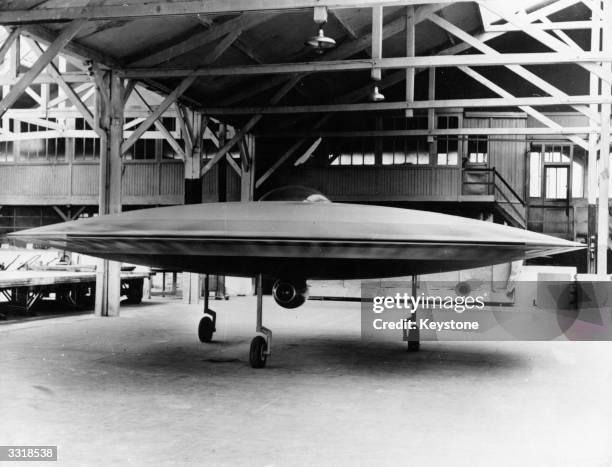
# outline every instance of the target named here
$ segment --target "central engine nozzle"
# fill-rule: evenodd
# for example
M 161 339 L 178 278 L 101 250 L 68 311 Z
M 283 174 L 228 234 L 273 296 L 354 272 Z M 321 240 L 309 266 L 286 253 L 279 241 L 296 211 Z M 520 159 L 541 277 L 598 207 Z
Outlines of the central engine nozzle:
M 273 284 L 272 293 L 276 303 L 285 308 L 292 309 L 299 307 L 308 299 L 308 287 L 305 280 L 301 279 L 295 280 L 279 279 Z

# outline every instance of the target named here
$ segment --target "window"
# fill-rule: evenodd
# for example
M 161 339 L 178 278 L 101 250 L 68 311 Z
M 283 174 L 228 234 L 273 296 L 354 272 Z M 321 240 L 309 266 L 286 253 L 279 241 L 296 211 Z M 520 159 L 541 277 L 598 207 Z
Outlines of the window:
M 571 149 L 569 145 L 544 145 L 544 163 L 570 163 L 570 157 Z
M 161 149 L 162 159 L 169 160 L 176 159 L 180 159 L 180 157 L 176 152 L 173 147 L 169 144 L 167 140 L 163 139 L 165 140 L 161 140 Z M 183 147 L 180 140 L 176 141 Z
M 488 162 L 488 140 L 486 136 L 469 136 L 467 144 L 468 160 L 469 164 L 481 164 L 486 165 Z
M 587 153 L 583 148 L 575 146 L 573 151 L 572 164 L 572 198 L 583 198 L 585 195 L 585 181 L 587 158 Z
M 328 161 L 330 165 L 336 166 L 341 165 L 345 166 L 350 165 L 354 166 L 373 165 L 375 164 L 375 156 L 373 140 L 358 139 L 353 141 L 343 141 L 336 145 L 328 155 Z
M 440 136 L 437 140 L 437 165 L 444 165 L 446 166 L 457 165 L 459 161 L 459 141 L 458 136 Z M 459 128 L 459 116 L 443 115 L 437 117 L 437 129 L 455 129 Z
M 13 145 L 13 141 L 5 141 L 0 143 L 0 163 L 5 162 L 13 162 L 14 160 Z
M 135 142 L 135 144 L 126 152 L 125 156 L 127 160 L 156 160 L 156 144 L 157 140 L 153 139 L 140 139 Z
M 529 155 L 529 172 L 530 176 L 529 195 L 531 197 L 540 197 L 541 195 L 542 176 L 541 169 L 542 171 L 541 152 L 541 147 L 537 147 L 533 146 L 531 151 Z
M 547 166 L 545 169 L 546 178 L 545 182 L 546 188 L 546 199 L 568 199 L 568 193 L 569 167 L 563 166 Z
M 176 131 L 176 118 L 174 117 L 162 117 L 162 123 L 165 128 L 169 131 L 171 132 Z
M 584 197 L 584 168 L 583 164 L 576 160 L 572 161 L 572 198 L 580 198 Z
M 382 122 L 383 128 L 393 130 L 407 130 L 428 129 L 428 121 L 426 115 L 416 115 L 408 118 L 395 116 L 391 117 L 383 117 Z
M 88 137 L 86 138 L 75 138 L 75 153 L 74 157 L 76 161 L 89 160 L 95 160 L 100 158 L 100 140 L 96 137 Z M 89 124 L 82 118 L 75 118 L 75 130 L 92 130 Z
M 387 138 L 383 139 L 382 165 L 428 165 L 430 160 L 429 153 L 429 146 L 425 137 L 399 137 L 397 138 Z
M 21 140 L 17 146 L 19 151 L 18 158 L 21 161 L 55 161 L 65 159 L 66 155 L 64 138 L 34 138 Z M 28 133 L 50 131 L 49 128 L 21 121 L 18 127 L 21 133 Z M 55 119 L 49 119 L 50 122 L 55 122 Z
M 551 200 L 568 199 L 569 189 L 571 188 L 571 198 L 579 198 L 584 196 L 584 170 L 586 158 L 585 150 L 566 144 L 532 144 L 529 154 L 529 197 L 544 197 Z

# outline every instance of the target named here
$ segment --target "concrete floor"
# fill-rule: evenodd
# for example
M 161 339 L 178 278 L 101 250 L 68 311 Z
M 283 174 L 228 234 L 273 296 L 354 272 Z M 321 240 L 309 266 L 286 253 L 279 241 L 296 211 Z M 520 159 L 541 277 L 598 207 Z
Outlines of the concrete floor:
M 247 363 L 248 345 L 253 334 L 255 300 L 250 296 L 211 304 L 220 313 L 215 343 L 200 344 L 195 334 L 201 307 L 184 305 L 177 301 L 156 299 L 140 306 L 122 307 L 122 318 L 96 318 L 84 315 L 0 325 L 0 445 L 33 444 L 59 445 L 59 465 L 239 465 L 260 466 L 307 465 L 516 466 L 612 466 L 612 343 L 425 343 L 420 354 L 406 354 L 403 342 L 363 346 L 359 332 L 359 303 L 311 302 L 294 311 L 280 309 L 266 296 L 265 324 L 275 332 L 274 353 L 264 370 L 252 370 Z

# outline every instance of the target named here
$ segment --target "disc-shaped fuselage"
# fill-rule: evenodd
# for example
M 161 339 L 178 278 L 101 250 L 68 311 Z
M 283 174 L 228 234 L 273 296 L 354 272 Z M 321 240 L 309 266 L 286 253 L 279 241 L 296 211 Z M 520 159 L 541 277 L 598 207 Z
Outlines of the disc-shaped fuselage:
M 293 202 L 251 202 L 247 203 L 216 203 L 147 209 L 68 222 L 14 233 L 8 237 L 108 259 L 171 270 L 242 276 L 252 276 L 261 273 L 280 277 L 286 275 L 315 279 L 377 278 L 457 270 L 564 252 L 582 248 L 580 244 L 524 230 L 487 222 L 429 212 L 367 205 Z

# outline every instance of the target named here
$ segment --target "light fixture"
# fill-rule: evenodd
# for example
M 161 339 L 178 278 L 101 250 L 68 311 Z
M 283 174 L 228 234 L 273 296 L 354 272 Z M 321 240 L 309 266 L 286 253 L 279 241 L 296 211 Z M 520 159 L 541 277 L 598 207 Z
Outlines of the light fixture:
M 375 85 L 371 94 L 370 95 L 370 100 L 373 102 L 380 102 L 385 100 L 385 96 L 381 93 L 379 91 L 378 86 Z
M 317 53 L 322 54 L 326 50 L 335 47 L 336 41 L 332 38 L 325 35 L 321 24 L 317 35 L 309 37 L 305 44 L 314 49 Z
M 324 51 L 335 47 L 336 42 L 333 38 L 326 36 L 323 30 L 323 26 L 326 24 L 328 16 L 326 6 L 317 6 L 313 8 L 314 14 L 314 21 L 318 26 L 318 31 L 317 35 L 309 37 L 305 43 L 308 46 L 312 47 L 317 53 L 322 54 Z

